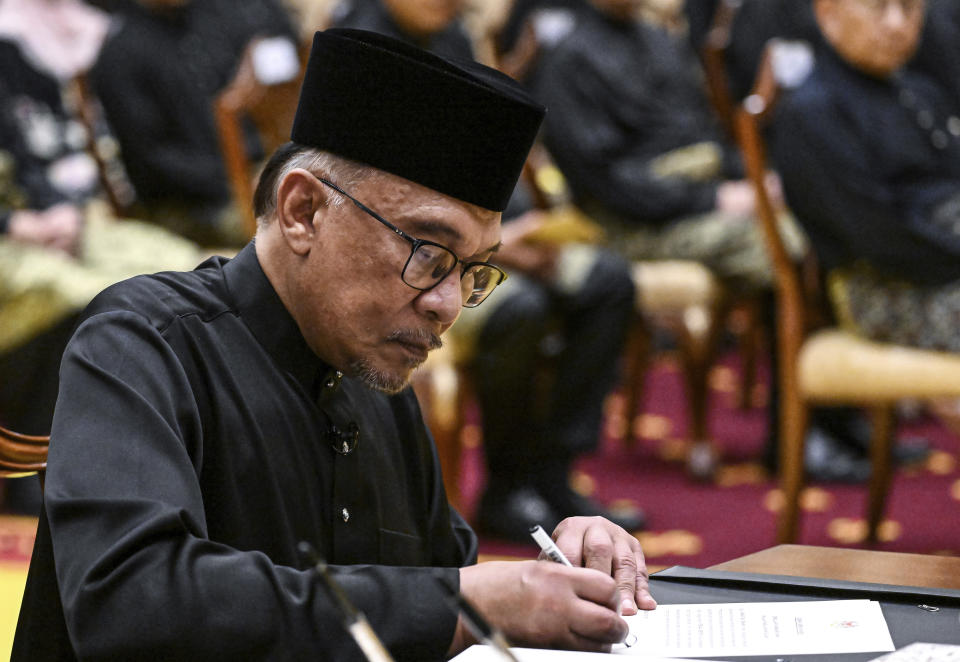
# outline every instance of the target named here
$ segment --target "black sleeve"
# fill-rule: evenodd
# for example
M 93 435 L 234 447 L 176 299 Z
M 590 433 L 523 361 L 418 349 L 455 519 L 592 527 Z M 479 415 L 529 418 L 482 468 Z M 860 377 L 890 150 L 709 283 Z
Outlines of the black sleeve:
M 799 102 L 787 98 L 778 110 L 772 134 L 772 153 L 783 181 L 787 201 L 808 234 L 823 265 L 827 268 L 841 266 L 857 259 L 863 259 L 893 275 L 902 275 L 917 281 L 935 279 L 946 270 L 953 272 L 960 257 L 960 240 L 935 231 L 929 222 L 929 209 L 917 205 L 911 207 L 894 183 L 885 181 L 870 142 L 863 137 L 841 109 L 829 107 L 829 102 Z
M 679 177 L 658 177 L 651 171 L 651 162 L 659 154 L 652 154 L 632 119 L 622 118 L 616 100 L 623 97 L 605 83 L 609 75 L 597 69 L 591 58 L 583 58 L 570 53 L 546 61 L 537 71 L 535 87 L 540 101 L 548 108 L 545 124 L 547 146 L 577 195 L 587 195 L 624 218 L 648 222 L 664 222 L 681 216 L 709 211 L 715 207 L 716 183 L 698 182 Z M 617 84 L 643 85 L 641 80 L 626 81 L 618 77 Z M 642 109 L 632 108 L 628 111 L 633 118 L 642 114 Z M 646 95 L 635 94 L 630 97 L 636 99 Z
M 82 324 L 65 352 L 61 373 L 61 389 L 54 420 L 45 495 L 56 573 L 67 631 L 80 660 L 247 660 L 362 659 L 312 573 L 275 564 L 262 552 L 237 550 L 209 539 L 198 475 L 202 457 L 200 419 L 187 375 L 161 334 L 142 317 L 129 311 L 96 314 Z M 443 658 L 453 634 L 456 617 L 448 610 L 432 577 L 439 572 L 458 585 L 458 569 L 356 565 L 331 568 L 349 597 L 366 616 L 397 659 L 426 660 Z

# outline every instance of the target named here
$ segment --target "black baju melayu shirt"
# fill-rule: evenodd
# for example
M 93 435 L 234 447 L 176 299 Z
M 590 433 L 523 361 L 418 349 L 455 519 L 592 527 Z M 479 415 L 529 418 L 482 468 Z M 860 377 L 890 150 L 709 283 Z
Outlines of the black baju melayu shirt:
M 818 53 L 816 68 L 808 79 L 779 104 L 773 127 L 771 150 L 784 184 L 787 201 L 808 234 L 823 268 L 832 269 L 863 259 L 887 276 L 904 278 L 917 284 L 942 284 L 960 279 L 960 215 L 954 215 L 945 223 L 936 222 L 938 207 L 951 199 L 960 200 L 960 106 L 945 87 L 924 72 L 907 68 L 888 78 L 874 78 L 857 71 L 826 46 Z
M 714 210 L 719 179 L 696 180 L 683 177 L 656 175 L 652 163 L 666 153 L 701 142 L 712 142 L 723 147 L 727 175 L 738 176 L 735 151 L 723 144 L 720 128 L 708 103 L 698 62 L 685 40 L 639 21 L 620 21 L 586 5 L 576 13 L 576 27 L 563 39 L 541 53 L 530 83 L 535 97 L 549 109 L 544 121 L 545 142 L 579 204 L 589 203 L 626 220 L 658 226 L 682 217 Z
M 458 583 L 457 567 L 476 561 L 476 537 L 446 500 L 433 444 L 411 389 L 389 398 L 337 373 L 314 355 L 261 270 L 252 242 L 234 260 L 213 259 L 191 272 L 138 277 L 108 289 L 91 304 L 64 356 L 45 490 L 45 507 L 12 659 L 48 659 L 55 650 L 68 660 L 66 633 L 78 659 L 259 660 L 362 659 L 314 575 L 300 569 L 296 545 L 309 540 L 332 564 L 335 577 L 398 659 L 427 660 L 443 658 L 456 624 L 432 575 L 439 573 Z M 58 622 L 57 584 L 67 627 Z

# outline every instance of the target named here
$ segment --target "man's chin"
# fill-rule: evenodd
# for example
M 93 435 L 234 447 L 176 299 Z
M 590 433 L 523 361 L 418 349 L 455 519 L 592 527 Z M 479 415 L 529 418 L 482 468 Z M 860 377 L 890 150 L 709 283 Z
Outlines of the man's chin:
M 388 370 L 381 368 L 366 360 L 361 359 L 351 364 L 351 373 L 358 378 L 368 387 L 388 395 L 396 395 L 405 389 L 409 384 L 413 370 L 419 367 L 420 363 L 411 366 L 405 370 Z

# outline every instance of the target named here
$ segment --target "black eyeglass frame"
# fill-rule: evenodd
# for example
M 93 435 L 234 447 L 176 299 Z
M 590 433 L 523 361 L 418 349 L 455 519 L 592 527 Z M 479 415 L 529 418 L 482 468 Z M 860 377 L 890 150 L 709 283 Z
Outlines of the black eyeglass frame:
M 417 238 L 408 234 L 329 180 L 311 173 L 317 180 L 333 189 L 350 200 L 358 208 L 388 228 L 396 235 L 402 238 L 411 244 L 411 251 L 401 271 L 401 280 L 408 286 L 419 291 L 428 291 L 442 282 L 456 269 L 458 265 L 462 265 L 460 277 L 461 281 L 470 269 L 474 267 L 483 267 L 493 269 L 498 275 L 497 280 L 483 298 L 473 303 L 469 303 L 469 297 L 465 297 L 461 306 L 471 308 L 479 305 L 501 284 L 508 278 L 508 274 L 492 263 L 481 261 L 465 262 L 453 251 L 447 247 L 434 241 Z M 447 271 L 428 287 L 421 287 L 410 283 L 406 278 L 406 272 L 411 260 L 418 249 L 425 245 L 434 246 L 452 255 L 455 260 Z

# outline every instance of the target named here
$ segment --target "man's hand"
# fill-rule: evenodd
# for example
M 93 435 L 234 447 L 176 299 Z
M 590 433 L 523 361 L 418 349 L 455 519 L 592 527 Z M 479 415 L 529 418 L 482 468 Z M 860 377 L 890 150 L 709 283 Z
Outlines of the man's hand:
M 39 212 L 24 210 L 14 212 L 10 220 L 8 234 L 11 239 L 34 244 L 71 254 L 75 253 L 78 245 L 82 228 L 82 215 L 77 207 L 67 204 L 61 204 Z
M 738 180 L 734 181 L 725 181 L 718 186 L 716 205 L 717 209 L 735 216 L 745 216 L 755 214 L 757 209 L 757 196 L 752 182 L 748 180 Z M 781 181 L 776 172 L 767 171 L 764 178 L 766 191 L 768 199 L 775 210 L 784 208 L 784 199 Z
M 572 517 L 564 520 L 558 525 L 552 536 L 557 545 L 574 566 L 580 566 L 597 570 L 615 579 L 618 590 L 621 614 L 634 615 L 638 609 L 651 610 L 658 606 L 649 592 L 648 577 L 644 556 L 640 545 L 636 538 L 620 527 L 601 517 Z
M 495 257 L 496 263 L 509 269 L 517 271 L 531 278 L 548 282 L 554 278 L 558 256 L 557 247 L 540 243 L 527 241 L 527 236 L 539 229 L 546 221 L 546 216 L 542 211 L 533 210 L 503 225 L 501 236 L 501 244 Z
M 584 568 L 570 568 L 557 563 L 541 561 L 489 562 L 460 569 L 461 593 L 495 626 L 501 630 L 512 644 L 589 651 L 609 651 L 611 644 L 623 641 L 628 631 L 627 623 L 619 616 L 617 584 L 611 575 Z M 449 653 L 454 654 L 475 641 L 460 620 Z

